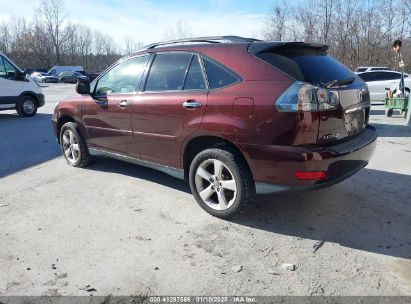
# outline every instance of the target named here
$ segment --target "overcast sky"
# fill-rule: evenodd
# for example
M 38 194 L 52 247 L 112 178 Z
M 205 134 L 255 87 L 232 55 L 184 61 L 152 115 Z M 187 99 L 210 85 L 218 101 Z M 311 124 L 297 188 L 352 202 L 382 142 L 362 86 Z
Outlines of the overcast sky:
M 145 43 L 155 42 L 163 39 L 165 31 L 174 25 L 177 21 L 182 20 L 189 24 L 194 36 L 219 35 L 236 35 L 260 37 L 264 21 L 273 4 L 273 0 L 182 0 L 178 1 L 154 0 L 65 0 L 69 21 L 83 23 L 110 35 L 121 44 L 122 37 L 131 36 Z M 12 15 L 30 17 L 34 16 L 34 10 L 38 5 L 38 0 L 0 0 L 0 22 Z

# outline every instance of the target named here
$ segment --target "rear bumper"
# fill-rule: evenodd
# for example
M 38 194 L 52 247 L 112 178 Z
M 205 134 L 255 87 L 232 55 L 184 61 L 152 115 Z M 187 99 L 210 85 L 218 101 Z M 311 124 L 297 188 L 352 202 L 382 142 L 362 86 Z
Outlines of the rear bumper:
M 373 155 L 376 145 L 377 134 L 375 128 L 371 126 L 367 126 L 363 133 L 354 138 L 337 145 L 324 147 L 317 146 L 307 147 L 245 145 L 240 148 L 245 149 L 256 184 L 256 191 L 261 194 L 287 191 L 294 190 L 313 190 L 331 186 L 344 180 L 366 166 Z M 323 171 L 327 173 L 328 178 L 323 180 L 298 180 L 294 174 L 299 171 Z

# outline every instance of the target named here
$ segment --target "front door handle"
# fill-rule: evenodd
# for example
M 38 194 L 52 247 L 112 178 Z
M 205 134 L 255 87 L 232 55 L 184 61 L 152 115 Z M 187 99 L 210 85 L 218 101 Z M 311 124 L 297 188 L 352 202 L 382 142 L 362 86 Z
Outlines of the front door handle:
M 189 109 L 194 109 L 199 108 L 203 105 L 201 103 L 195 100 L 188 100 L 184 102 L 183 101 L 182 106 Z
M 122 108 L 128 107 L 132 104 L 130 102 L 126 100 L 122 100 L 122 101 L 118 103 L 118 106 Z

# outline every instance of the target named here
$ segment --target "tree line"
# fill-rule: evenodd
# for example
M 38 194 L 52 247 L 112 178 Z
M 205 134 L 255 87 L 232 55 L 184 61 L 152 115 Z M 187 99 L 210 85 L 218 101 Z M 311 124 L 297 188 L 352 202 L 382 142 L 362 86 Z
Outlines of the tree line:
M 372 66 L 388 66 L 393 68 L 394 58 L 391 48 L 393 40 L 411 37 L 411 0 L 304 0 L 296 2 L 284 0 L 275 0 L 271 11 L 267 15 L 261 33 L 264 39 L 282 41 L 301 41 L 323 43 L 330 46 L 330 53 L 351 68 L 367 65 Z M 144 44 L 132 36 L 125 37 L 121 47 L 108 35 L 83 24 L 68 22 L 63 0 L 40 0 L 34 18 L 12 17 L 0 24 L 0 50 L 8 55 L 22 67 L 27 68 L 39 67 L 50 68 L 55 65 L 82 65 L 87 71 L 96 72 L 101 71 L 123 55 L 134 52 Z M 164 39 L 169 40 L 189 37 L 193 35 L 190 25 L 183 21 L 179 21 L 171 28 L 164 32 Z M 404 39 L 403 55 L 407 70 L 411 68 L 411 40 Z
M 50 68 L 56 65 L 79 65 L 92 72 L 98 72 L 109 66 L 124 54 L 133 52 L 143 45 L 130 36 L 125 39 L 123 48 L 119 47 L 110 36 L 83 24 L 67 22 L 67 16 L 63 0 L 41 0 L 33 18 L 19 17 L 14 16 L 0 24 L 0 51 L 8 55 L 20 66 L 26 68 Z
M 272 10 L 268 16 L 263 31 L 264 38 L 269 40 L 317 42 L 329 45 L 331 54 L 346 65 L 353 69 L 359 66 L 387 66 L 394 69 L 394 55 L 391 47 L 394 39 L 403 39 L 403 56 L 407 68 L 411 69 L 411 0 L 307 0 L 295 3 L 291 1 L 280 0 L 274 2 Z

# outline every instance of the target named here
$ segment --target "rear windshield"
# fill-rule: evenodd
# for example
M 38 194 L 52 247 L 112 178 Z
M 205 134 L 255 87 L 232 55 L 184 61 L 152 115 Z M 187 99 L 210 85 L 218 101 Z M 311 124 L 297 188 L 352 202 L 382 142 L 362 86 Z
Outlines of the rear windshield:
M 277 48 L 268 52 L 263 52 L 256 55 L 258 57 L 273 66 L 281 70 L 297 80 L 317 85 L 323 85 L 335 80 L 344 80 L 355 76 L 352 71 L 337 60 L 330 56 L 329 57 L 325 51 L 307 47 L 305 48 Z

